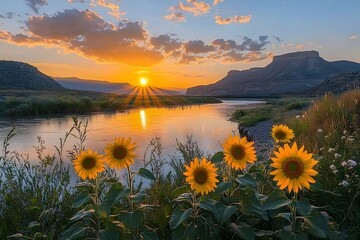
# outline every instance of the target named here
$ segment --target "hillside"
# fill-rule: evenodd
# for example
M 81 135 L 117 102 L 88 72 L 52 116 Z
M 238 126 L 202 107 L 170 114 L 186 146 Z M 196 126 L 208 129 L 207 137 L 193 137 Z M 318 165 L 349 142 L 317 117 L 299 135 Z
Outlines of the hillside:
M 35 67 L 26 63 L 19 62 L 13 61 L 8 61 L 0 60 L 0 88 L 5 89 L 16 89 L 39 90 L 61 90 L 65 89 L 61 85 L 51 78 L 41 72 Z
M 242 71 L 231 70 L 226 77 L 213 84 L 193 87 L 188 89 L 186 95 L 205 96 L 223 96 L 246 97 L 259 97 L 272 96 L 301 94 L 320 85 L 325 80 L 340 74 L 351 72 L 360 71 L 360 64 L 355 62 L 341 61 L 329 62 L 320 57 L 319 53 L 315 51 L 298 52 L 290 53 L 274 57 L 272 62 L 263 68 L 254 68 Z
M 352 72 L 354 73 L 341 74 L 334 77 L 328 79 L 318 86 L 309 91 L 315 95 L 322 95 L 328 92 L 331 92 L 335 94 L 338 94 L 351 89 L 358 88 L 360 87 L 360 72 Z
M 127 94 L 134 94 L 138 91 L 137 87 L 128 83 L 115 83 L 106 81 L 98 80 L 90 80 L 82 79 L 74 77 L 63 78 L 57 77 L 53 78 L 64 87 L 70 89 L 74 90 L 93 91 L 106 93 Z M 150 86 L 149 85 L 148 90 L 154 95 L 181 95 L 179 92 L 175 91 L 158 88 Z

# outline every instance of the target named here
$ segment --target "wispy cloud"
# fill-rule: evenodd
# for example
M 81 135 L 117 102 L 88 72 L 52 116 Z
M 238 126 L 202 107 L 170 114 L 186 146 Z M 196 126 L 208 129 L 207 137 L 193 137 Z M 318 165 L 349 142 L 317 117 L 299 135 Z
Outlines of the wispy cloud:
M 109 11 L 108 14 L 116 18 L 121 18 L 119 17 L 126 14 L 126 12 L 120 11 L 120 9 L 119 5 L 109 2 L 106 0 L 91 0 L 92 4 L 96 4 L 96 5 L 110 9 L 110 13 Z
M 164 16 L 164 19 L 175 22 L 183 22 L 185 21 L 185 17 L 183 13 L 171 13 L 169 14 Z
M 304 49 L 305 45 L 303 44 L 298 44 L 294 47 L 297 49 Z
M 47 0 L 24 0 L 26 1 L 28 6 L 37 14 L 39 14 L 39 7 L 45 5 L 49 4 Z
M 219 3 L 225 1 L 223 0 L 214 0 L 213 3 L 214 6 L 218 5 Z
M 0 14 L 0 18 L 8 19 L 12 19 L 15 15 L 15 13 L 13 12 L 7 12 L 4 14 Z
M 243 23 L 241 24 L 249 23 L 251 20 L 251 15 L 243 16 L 238 16 L 236 15 L 232 17 L 223 18 L 222 16 L 216 15 L 215 18 L 215 22 L 218 24 L 222 25 L 234 23 Z
M 196 16 L 208 13 L 210 9 L 210 5 L 205 2 L 201 1 L 198 2 L 197 0 L 188 0 L 186 1 L 192 5 L 186 5 L 184 4 L 180 1 L 178 5 L 170 7 L 169 10 L 170 11 L 183 11 L 191 13 Z
M 358 36 L 357 35 L 353 35 L 349 37 L 349 39 L 354 40 L 358 39 Z

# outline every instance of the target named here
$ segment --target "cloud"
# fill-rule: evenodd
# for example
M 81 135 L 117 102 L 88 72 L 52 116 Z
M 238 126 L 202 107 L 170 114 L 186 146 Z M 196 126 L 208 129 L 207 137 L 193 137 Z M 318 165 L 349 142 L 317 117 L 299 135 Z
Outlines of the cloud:
M 169 10 L 170 11 L 183 11 L 191 13 L 195 16 L 202 15 L 208 13 L 210 9 L 210 5 L 205 2 L 201 1 L 199 2 L 196 0 L 188 0 L 186 1 L 192 5 L 186 5 L 184 4 L 180 1 L 178 5 L 170 7 Z
M 99 6 L 107 8 L 111 10 L 108 14 L 116 18 L 121 18 L 119 17 L 126 14 L 126 13 L 122 11 L 120 11 L 120 7 L 117 5 L 109 2 L 105 0 L 91 0 L 92 4 L 97 4 Z
M 15 13 L 13 12 L 6 12 L 6 13 L 2 15 L 0 13 L 0 18 L 8 19 L 12 19 L 15 15 Z
M 37 14 L 39 14 L 39 7 L 45 5 L 49 4 L 47 0 L 24 0 L 26 1 L 28 6 Z
M 219 4 L 219 3 L 225 1 L 223 0 L 214 0 L 213 2 L 213 6 L 215 6 Z
M 85 0 L 67 0 L 68 3 L 84 3 L 87 1 Z
M 218 24 L 222 25 L 234 23 L 243 23 L 241 24 L 249 23 L 251 20 L 251 15 L 243 16 L 238 16 L 236 15 L 232 17 L 223 18 L 222 16 L 216 15 L 215 18 L 215 22 Z
M 239 47 L 239 49 L 243 51 L 247 50 L 248 51 L 258 52 L 264 50 L 264 46 L 271 42 L 267 41 L 268 37 L 269 36 L 260 36 L 259 39 L 259 41 L 252 40 L 251 38 L 245 37 L 242 39 L 244 40 L 242 43 Z
M 179 41 L 179 40 L 171 38 L 171 36 L 169 35 L 164 34 L 156 37 L 152 37 L 150 41 L 151 45 L 156 49 L 159 50 L 163 50 L 166 54 L 170 54 L 176 52 L 174 51 L 180 50 L 182 46 L 182 42 Z
M 183 13 L 171 13 L 169 14 L 164 16 L 164 19 L 171 21 L 178 22 L 184 22 L 185 20 L 185 15 L 184 17 Z
M 13 35 L 2 32 L 1 38 L 17 44 L 26 44 L 30 45 L 43 44 L 51 44 L 62 47 L 69 51 L 74 51 L 85 56 L 101 61 L 108 62 L 115 62 L 135 66 L 150 66 L 160 62 L 164 58 L 160 51 L 150 49 L 148 41 L 148 34 L 142 23 L 136 22 L 122 21 L 116 26 L 103 20 L 98 14 L 90 10 L 82 11 L 73 9 L 59 12 L 53 16 L 36 16 L 30 17 L 26 24 L 29 35 Z
M 349 39 L 354 40 L 358 38 L 358 36 L 357 35 L 353 35 L 349 37 Z
M 294 47 L 297 49 L 304 49 L 305 45 L 303 44 L 298 44 Z
M 184 44 L 186 54 L 187 53 L 192 53 L 196 54 L 203 53 L 207 53 L 215 50 L 215 47 L 211 45 L 205 45 L 205 43 L 203 41 L 199 40 L 193 40 Z

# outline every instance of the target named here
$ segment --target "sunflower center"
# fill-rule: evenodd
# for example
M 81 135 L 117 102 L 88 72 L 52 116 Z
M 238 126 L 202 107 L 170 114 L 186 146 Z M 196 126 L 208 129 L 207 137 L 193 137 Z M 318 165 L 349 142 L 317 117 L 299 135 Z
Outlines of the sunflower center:
M 245 151 L 244 147 L 239 145 L 236 145 L 231 148 L 231 153 L 233 157 L 237 160 L 240 160 L 244 158 L 245 156 Z
M 114 158 L 121 160 L 127 155 L 127 149 L 123 146 L 116 146 L 115 148 L 114 146 L 113 153 Z
M 96 159 L 93 157 L 87 157 L 83 159 L 82 163 L 81 163 L 83 168 L 88 169 L 92 169 L 96 164 Z
M 280 140 L 284 140 L 286 137 L 286 133 L 284 131 L 280 130 L 278 130 L 277 132 L 276 130 L 275 137 Z
M 296 178 L 300 176 L 303 172 L 304 168 L 303 163 L 298 159 L 294 158 L 290 158 L 283 163 L 283 170 L 286 176 L 290 178 Z
M 208 179 L 209 175 L 207 170 L 203 168 L 197 168 L 194 172 L 194 180 L 196 183 L 201 185 L 206 183 Z

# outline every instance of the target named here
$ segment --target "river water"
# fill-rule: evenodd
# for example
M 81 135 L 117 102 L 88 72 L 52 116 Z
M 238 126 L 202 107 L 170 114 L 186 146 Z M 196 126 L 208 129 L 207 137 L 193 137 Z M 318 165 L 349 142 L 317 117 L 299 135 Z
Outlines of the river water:
M 183 143 L 188 135 L 192 135 L 193 139 L 197 141 L 201 149 L 209 153 L 213 154 L 221 149 L 221 142 L 233 132 L 237 130 L 237 124 L 227 120 L 231 112 L 238 108 L 247 108 L 251 106 L 265 103 L 261 101 L 229 100 L 223 100 L 223 103 L 186 106 L 134 109 L 123 112 L 113 113 L 96 113 L 79 116 L 79 120 L 84 122 L 88 121 L 88 135 L 85 143 L 86 147 L 91 148 L 103 154 L 104 145 L 111 142 L 117 137 L 131 137 L 137 144 L 136 153 L 138 157 L 135 163 L 135 167 L 141 166 L 144 152 L 151 139 L 155 137 L 160 137 L 162 145 L 164 149 L 163 153 L 165 158 L 171 154 L 176 153 L 176 138 Z M 71 116 L 47 116 L 45 117 L 7 118 L 0 118 L 0 140 L 3 141 L 7 133 L 11 130 L 12 126 L 16 126 L 16 134 L 11 142 L 10 149 L 15 150 L 23 154 L 29 154 L 31 161 L 36 161 L 36 155 L 33 146 L 37 144 L 37 136 L 40 136 L 45 142 L 46 149 L 45 153 L 55 154 L 55 150 L 54 145 L 59 145 L 59 138 L 63 138 L 65 134 L 71 127 L 73 123 Z M 71 149 L 76 140 L 71 137 L 64 148 Z

